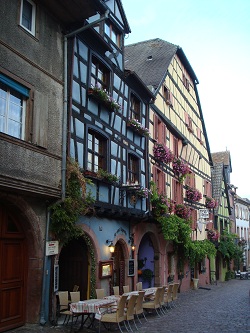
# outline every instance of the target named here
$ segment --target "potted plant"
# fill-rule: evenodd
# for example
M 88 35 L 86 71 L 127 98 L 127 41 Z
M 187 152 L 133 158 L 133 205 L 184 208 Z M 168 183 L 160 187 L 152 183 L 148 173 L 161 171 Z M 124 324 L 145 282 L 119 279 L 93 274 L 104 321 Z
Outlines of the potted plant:
M 144 259 L 138 259 L 138 275 L 142 275 L 142 269 L 144 266 Z

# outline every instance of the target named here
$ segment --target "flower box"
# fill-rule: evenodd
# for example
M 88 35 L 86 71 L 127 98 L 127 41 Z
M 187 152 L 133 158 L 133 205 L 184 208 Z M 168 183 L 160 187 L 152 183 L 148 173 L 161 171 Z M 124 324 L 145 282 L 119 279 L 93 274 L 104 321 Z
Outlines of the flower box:
M 207 237 L 209 241 L 210 239 L 210 241 L 215 243 L 216 242 L 218 241 L 219 237 L 220 236 L 218 231 L 213 229 L 211 229 L 207 231 Z
M 160 162 L 168 164 L 168 163 L 173 162 L 174 158 L 174 156 L 172 152 L 169 148 L 164 145 L 160 143 L 155 143 L 154 147 L 153 148 L 153 152 L 155 160 L 159 161 Z
M 129 119 L 127 123 L 128 128 L 129 127 L 140 134 L 144 136 L 149 136 L 149 134 L 150 134 L 148 129 L 141 124 L 137 119 Z
M 98 102 L 103 104 L 107 109 L 111 111 L 111 112 L 120 110 L 121 109 L 121 105 L 115 101 L 111 95 L 104 89 L 101 88 L 97 86 L 88 89 L 88 96 L 90 96 Z

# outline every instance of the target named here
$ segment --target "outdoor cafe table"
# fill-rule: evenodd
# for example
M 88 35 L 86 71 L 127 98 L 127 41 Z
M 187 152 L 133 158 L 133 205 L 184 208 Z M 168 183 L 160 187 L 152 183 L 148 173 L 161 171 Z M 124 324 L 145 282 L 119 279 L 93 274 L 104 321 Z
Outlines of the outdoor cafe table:
M 92 313 L 93 317 L 89 326 L 90 328 L 93 324 L 95 317 L 99 317 L 101 314 L 101 310 L 100 310 L 102 307 L 110 305 L 115 303 L 117 302 L 113 299 L 91 299 L 87 300 L 81 301 L 75 303 L 71 303 L 70 306 L 70 312 L 78 314 L 82 314 L 82 318 L 81 325 L 79 329 L 83 328 L 84 325 L 87 320 L 90 316 Z M 85 313 L 88 317 L 84 320 L 83 320 Z

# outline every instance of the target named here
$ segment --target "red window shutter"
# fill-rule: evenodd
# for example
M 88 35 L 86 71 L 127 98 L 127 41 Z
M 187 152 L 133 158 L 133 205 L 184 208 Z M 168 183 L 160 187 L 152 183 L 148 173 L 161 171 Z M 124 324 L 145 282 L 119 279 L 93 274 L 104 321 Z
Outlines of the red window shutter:
M 173 137 L 173 153 L 175 157 L 178 157 L 179 156 L 178 151 L 178 139 L 175 137 Z
M 197 221 L 197 210 L 193 209 L 191 211 L 191 216 L 192 222 L 191 226 L 192 230 L 195 230 L 196 229 Z
M 164 172 L 160 171 L 159 178 L 159 183 L 160 181 L 159 187 L 160 193 L 165 194 L 166 192 L 166 177 Z
M 200 128 L 197 127 L 196 129 L 197 131 L 197 136 L 198 140 L 201 140 L 201 132 Z
M 190 126 L 190 120 L 189 116 L 187 112 L 184 112 L 185 118 L 185 124 L 188 126 Z

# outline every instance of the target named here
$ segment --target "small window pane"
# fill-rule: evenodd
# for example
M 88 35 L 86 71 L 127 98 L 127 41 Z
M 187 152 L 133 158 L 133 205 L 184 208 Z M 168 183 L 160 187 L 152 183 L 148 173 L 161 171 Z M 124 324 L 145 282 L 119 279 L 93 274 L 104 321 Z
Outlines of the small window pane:
M 32 29 L 32 5 L 28 1 L 24 0 L 23 3 L 22 21 L 22 25 L 27 29 L 31 31 Z

